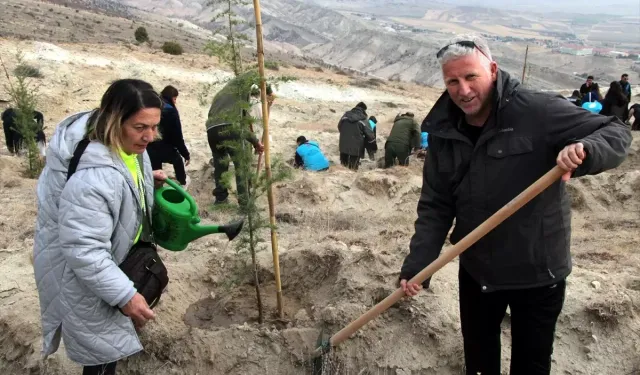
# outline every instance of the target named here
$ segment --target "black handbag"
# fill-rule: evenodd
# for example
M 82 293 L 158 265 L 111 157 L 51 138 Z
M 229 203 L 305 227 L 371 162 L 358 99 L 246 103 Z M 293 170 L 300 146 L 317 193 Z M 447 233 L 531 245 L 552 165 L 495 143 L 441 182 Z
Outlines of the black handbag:
M 166 287 L 169 281 L 167 270 L 158 253 L 156 245 L 152 242 L 138 241 L 129 251 L 126 257 L 119 267 L 128 277 L 134 284 L 136 289 L 145 299 L 150 308 L 154 308 L 159 301 L 162 293 Z M 67 176 L 67 181 L 75 172 L 82 154 L 90 142 L 86 137 L 80 141 L 75 150 L 69 165 Z M 143 233 L 147 233 L 153 242 L 148 204 L 145 204 Z M 121 313 L 123 309 L 119 309 Z

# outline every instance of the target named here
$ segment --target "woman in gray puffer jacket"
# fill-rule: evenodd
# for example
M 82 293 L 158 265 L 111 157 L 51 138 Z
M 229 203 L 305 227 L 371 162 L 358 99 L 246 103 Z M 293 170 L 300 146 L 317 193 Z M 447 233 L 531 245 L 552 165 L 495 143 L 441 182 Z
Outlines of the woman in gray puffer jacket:
M 118 80 L 111 85 L 103 96 L 99 109 L 70 116 L 58 125 L 47 152 L 46 165 L 38 181 L 37 190 L 38 210 L 34 248 L 34 270 L 40 302 L 43 337 L 43 353 L 45 357 L 57 351 L 62 337 L 68 356 L 85 367 L 83 374 L 115 374 L 116 361 L 143 350 L 134 326 L 139 328 L 155 316 L 143 297 L 138 293 L 129 279 L 118 266 L 138 240 L 147 240 L 149 231 L 143 231 L 145 206 L 153 207 L 154 180 L 161 185 L 166 176 L 160 171 L 153 172 L 145 148 L 156 136 L 161 114 L 162 101 L 150 84 L 137 80 Z M 82 155 L 76 171 L 67 182 L 67 175 L 70 160 L 78 143 L 85 135 L 91 141 Z

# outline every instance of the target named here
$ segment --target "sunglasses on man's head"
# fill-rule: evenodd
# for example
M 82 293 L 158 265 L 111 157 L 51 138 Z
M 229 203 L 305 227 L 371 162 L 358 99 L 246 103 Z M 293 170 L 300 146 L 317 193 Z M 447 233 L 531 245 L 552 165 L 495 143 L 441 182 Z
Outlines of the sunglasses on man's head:
M 438 59 L 442 57 L 443 55 L 451 46 L 456 45 L 463 47 L 474 49 L 476 49 L 486 57 L 490 60 L 486 53 L 478 47 L 475 42 L 471 41 L 459 41 L 445 46 L 438 51 L 437 55 L 436 55 Z

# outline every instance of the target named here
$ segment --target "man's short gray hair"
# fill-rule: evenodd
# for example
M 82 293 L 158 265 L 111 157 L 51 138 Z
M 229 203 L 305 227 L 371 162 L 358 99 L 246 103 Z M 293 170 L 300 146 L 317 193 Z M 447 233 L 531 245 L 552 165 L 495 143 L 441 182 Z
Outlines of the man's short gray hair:
M 487 42 L 483 37 L 475 34 L 464 34 L 455 36 L 455 37 L 447 42 L 442 48 L 447 47 L 447 48 L 444 52 L 438 59 L 441 66 L 450 61 L 462 57 L 471 55 L 476 52 L 475 48 L 464 46 L 455 43 L 466 41 L 470 41 L 474 43 L 481 54 L 488 58 L 488 60 L 493 61 L 492 55 Z

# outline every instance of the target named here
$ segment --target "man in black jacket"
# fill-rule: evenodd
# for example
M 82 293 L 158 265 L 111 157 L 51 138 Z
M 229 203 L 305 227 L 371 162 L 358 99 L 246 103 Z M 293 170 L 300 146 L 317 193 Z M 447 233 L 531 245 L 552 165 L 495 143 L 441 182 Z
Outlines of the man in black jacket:
M 376 143 L 374 134 L 368 122 L 366 111 L 367 107 L 363 102 L 359 102 L 352 110 L 346 112 L 339 121 L 338 128 L 340 133 L 339 146 L 341 164 L 357 172 L 360 163 L 360 159 L 364 152 L 365 147 L 365 143 Z
M 152 165 L 153 170 L 162 169 L 162 163 L 170 163 L 173 165 L 177 181 L 182 185 L 186 185 L 187 179 L 185 168 L 190 162 L 190 155 L 184 140 L 179 113 L 176 106 L 177 98 L 179 94 L 177 89 L 172 86 L 166 86 L 161 93 L 164 104 L 162 111 L 161 121 L 158 127 L 161 139 L 152 142 L 148 145 L 147 149 Z M 184 157 L 184 165 L 182 159 Z
M 456 243 L 557 164 L 568 173 L 464 252 L 460 258 L 459 281 L 460 311 L 467 374 L 500 375 L 500 325 L 508 306 L 511 312 L 512 349 L 511 375 L 546 375 L 550 373 L 555 326 L 564 301 L 565 281 L 571 270 L 571 259 L 569 250 L 571 210 L 565 182 L 570 178 L 599 173 L 618 166 L 626 157 L 631 141 L 630 130 L 616 118 L 594 114 L 577 107 L 562 97 L 526 90 L 496 65 L 484 39 L 473 35 L 457 37 L 437 53 L 447 89 L 426 117 L 424 127 L 429 134 L 429 152 L 424 165 L 422 193 L 418 205 L 418 217 L 410 244 L 410 252 L 401 268 L 400 284 L 407 295 L 415 296 L 422 287 L 428 287 L 429 279 L 422 286 L 407 281 L 437 258 L 454 219 L 456 223 L 450 242 Z

